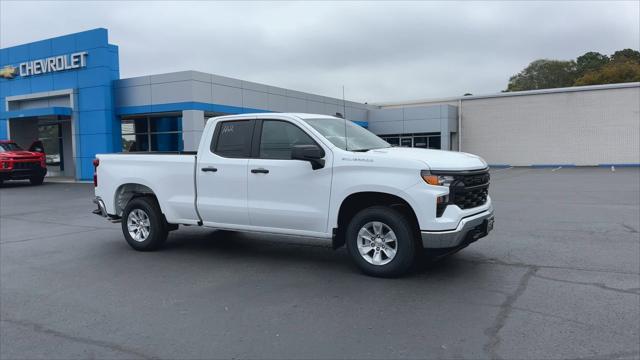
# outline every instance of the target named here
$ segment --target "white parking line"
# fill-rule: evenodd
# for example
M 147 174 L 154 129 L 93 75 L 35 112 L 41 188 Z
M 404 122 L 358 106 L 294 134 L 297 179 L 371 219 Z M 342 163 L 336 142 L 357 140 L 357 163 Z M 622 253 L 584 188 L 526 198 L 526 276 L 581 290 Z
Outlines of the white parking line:
M 560 166 L 558 167 L 553 169 L 550 171 L 555 172 L 557 170 L 561 169 L 563 167 Z

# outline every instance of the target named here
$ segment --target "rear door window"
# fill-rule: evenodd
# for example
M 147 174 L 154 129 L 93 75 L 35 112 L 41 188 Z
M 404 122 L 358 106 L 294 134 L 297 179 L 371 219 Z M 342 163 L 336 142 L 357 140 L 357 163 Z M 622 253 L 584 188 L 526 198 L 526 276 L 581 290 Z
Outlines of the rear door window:
M 251 153 L 251 148 L 254 124 L 254 120 L 241 120 L 237 121 L 227 121 L 219 123 L 216 128 L 213 141 L 211 147 L 212 152 L 220 156 L 231 158 L 249 158 Z

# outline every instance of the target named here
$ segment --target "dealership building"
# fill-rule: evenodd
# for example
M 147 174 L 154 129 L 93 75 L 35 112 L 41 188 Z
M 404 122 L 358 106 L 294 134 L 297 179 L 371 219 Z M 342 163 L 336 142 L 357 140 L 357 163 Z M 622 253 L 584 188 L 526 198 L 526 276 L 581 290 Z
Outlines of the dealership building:
M 119 79 L 118 46 L 109 43 L 107 29 L 96 29 L 7 48 L 0 49 L 0 139 L 12 139 L 25 148 L 38 138 L 44 142 L 50 176 L 62 176 L 83 180 L 92 178 L 92 161 L 97 153 L 167 151 L 172 152 L 196 150 L 207 118 L 229 114 L 271 112 L 301 112 L 333 115 L 340 114 L 379 135 L 393 145 L 466 151 L 480 155 L 494 166 L 608 166 L 612 165 L 635 166 L 640 165 L 640 83 L 615 84 L 417 101 L 373 104 L 364 104 L 195 71 L 187 71 Z

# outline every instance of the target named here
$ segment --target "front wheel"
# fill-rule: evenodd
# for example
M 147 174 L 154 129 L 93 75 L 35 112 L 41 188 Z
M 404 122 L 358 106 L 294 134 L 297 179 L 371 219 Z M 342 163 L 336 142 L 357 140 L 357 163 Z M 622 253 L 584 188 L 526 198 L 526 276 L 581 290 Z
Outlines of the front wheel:
M 139 197 L 131 200 L 124 209 L 121 223 L 124 236 L 128 244 L 137 251 L 152 251 L 161 247 L 164 243 L 168 234 L 168 226 L 160 209 L 155 199 L 147 197 Z
M 346 244 L 349 252 L 354 261 L 363 272 L 369 275 L 381 277 L 393 277 L 401 275 L 407 272 L 415 262 L 416 252 L 414 230 L 404 215 L 397 211 L 383 206 L 374 206 L 365 209 L 356 214 L 348 225 L 346 232 Z

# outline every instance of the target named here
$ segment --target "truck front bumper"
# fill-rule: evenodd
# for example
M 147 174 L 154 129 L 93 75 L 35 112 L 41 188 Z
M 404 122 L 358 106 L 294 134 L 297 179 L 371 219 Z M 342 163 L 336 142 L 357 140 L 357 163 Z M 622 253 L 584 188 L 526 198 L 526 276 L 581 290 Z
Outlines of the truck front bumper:
M 37 166 L 37 167 L 21 169 L 14 169 L 0 170 L 0 180 L 27 180 L 27 179 L 43 177 L 47 174 L 47 168 Z
M 487 235 L 493 229 L 494 219 L 494 211 L 492 207 L 487 210 L 461 219 L 456 229 L 443 231 L 421 231 L 422 244 L 424 248 L 453 248 L 465 246 Z

